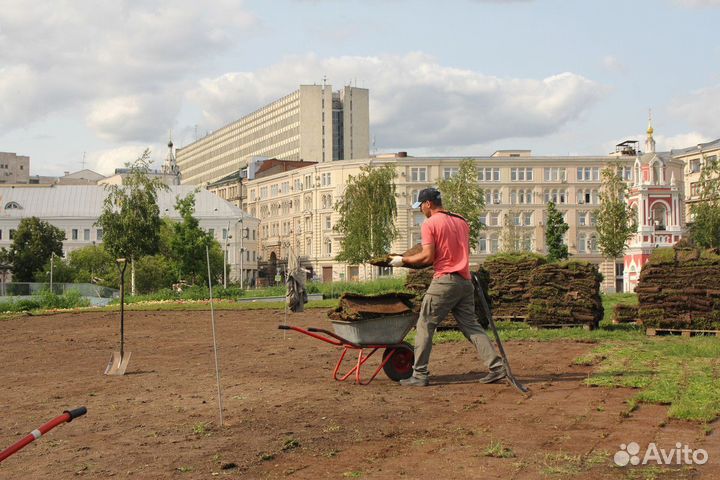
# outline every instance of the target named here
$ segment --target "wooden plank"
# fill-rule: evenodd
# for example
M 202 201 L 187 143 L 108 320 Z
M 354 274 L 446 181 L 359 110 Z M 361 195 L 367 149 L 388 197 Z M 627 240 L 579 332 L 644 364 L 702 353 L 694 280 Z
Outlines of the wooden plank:
M 531 327 L 540 329 L 541 328 L 550 329 L 573 328 L 581 327 L 585 330 L 593 330 L 595 326 L 587 324 L 542 324 L 538 325 L 531 325 Z
M 681 336 L 685 337 L 704 336 L 720 336 L 720 330 L 707 330 L 685 329 L 661 328 L 646 328 L 646 336 Z

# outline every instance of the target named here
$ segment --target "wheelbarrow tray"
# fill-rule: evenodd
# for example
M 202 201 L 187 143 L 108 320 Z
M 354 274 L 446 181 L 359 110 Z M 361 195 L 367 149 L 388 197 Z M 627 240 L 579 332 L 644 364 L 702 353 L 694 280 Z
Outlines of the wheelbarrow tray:
M 339 336 L 350 342 L 360 345 L 386 345 L 399 344 L 405 337 L 416 323 L 418 316 L 416 313 L 406 313 L 404 314 L 378 317 L 374 318 L 350 321 L 336 320 L 331 320 L 335 333 Z

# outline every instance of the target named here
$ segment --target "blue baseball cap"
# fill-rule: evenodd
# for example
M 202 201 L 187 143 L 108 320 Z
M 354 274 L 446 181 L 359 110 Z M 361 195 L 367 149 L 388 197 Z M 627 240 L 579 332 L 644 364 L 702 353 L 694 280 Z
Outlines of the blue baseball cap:
M 441 199 L 441 192 L 434 188 L 427 188 L 420 191 L 418 195 L 418 200 L 411 207 L 415 209 L 419 208 L 422 203 L 429 200 L 434 202 Z

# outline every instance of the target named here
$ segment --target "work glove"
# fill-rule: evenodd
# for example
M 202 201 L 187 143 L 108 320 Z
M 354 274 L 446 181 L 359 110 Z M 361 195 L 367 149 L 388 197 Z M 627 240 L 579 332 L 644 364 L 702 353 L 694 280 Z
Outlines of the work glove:
M 389 265 L 393 267 L 399 267 L 403 266 L 403 257 L 399 255 L 395 255 L 390 257 Z

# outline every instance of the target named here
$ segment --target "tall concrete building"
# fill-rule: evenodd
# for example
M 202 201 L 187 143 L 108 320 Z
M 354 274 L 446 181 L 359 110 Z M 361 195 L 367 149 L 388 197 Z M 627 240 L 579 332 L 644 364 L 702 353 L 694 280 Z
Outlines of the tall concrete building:
M 671 150 L 670 154 L 675 159 L 680 160 L 684 163 L 685 212 L 688 223 L 692 223 L 693 219 L 691 209 L 692 205 L 696 203 L 700 200 L 701 185 L 701 178 L 704 168 L 717 162 L 720 157 L 720 139 L 685 148 Z
M 298 90 L 186 146 L 176 149 L 177 164 L 182 175 L 182 184 L 203 185 L 217 181 L 245 167 L 249 158 L 258 156 L 286 160 L 302 160 L 322 163 L 369 157 L 369 95 L 367 89 L 347 86 L 333 93 L 331 85 L 302 85 Z
M 29 183 L 29 168 L 30 158 L 27 156 L 17 155 L 16 153 L 0 152 L 0 184 L 25 184 Z

